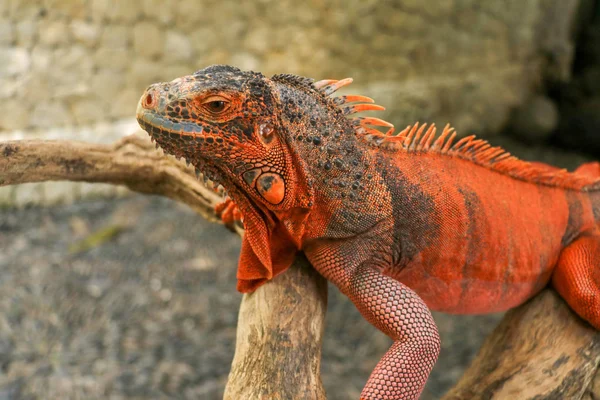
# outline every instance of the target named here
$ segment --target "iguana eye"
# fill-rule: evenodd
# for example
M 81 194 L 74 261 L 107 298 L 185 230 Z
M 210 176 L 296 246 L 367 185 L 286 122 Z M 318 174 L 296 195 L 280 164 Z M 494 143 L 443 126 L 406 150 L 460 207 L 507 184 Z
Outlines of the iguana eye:
M 220 112 L 224 110 L 225 108 L 225 102 L 223 101 L 211 101 L 213 102 L 206 103 L 208 108 L 212 111 L 215 112 Z
M 218 114 L 222 113 L 228 109 L 231 103 L 226 99 L 220 96 L 210 96 L 201 103 L 205 109 L 214 114 Z

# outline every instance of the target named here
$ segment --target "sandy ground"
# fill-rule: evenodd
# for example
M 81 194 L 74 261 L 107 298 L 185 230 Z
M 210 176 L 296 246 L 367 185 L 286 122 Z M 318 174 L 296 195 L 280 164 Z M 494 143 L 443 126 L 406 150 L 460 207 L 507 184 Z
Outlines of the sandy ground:
M 91 201 L 69 206 L 0 211 L 0 399 L 221 399 L 233 355 L 237 315 L 241 295 L 235 291 L 235 268 L 241 240 L 221 226 L 206 222 L 186 207 L 162 198 L 137 195 L 126 199 Z M 356 399 L 371 370 L 390 344 L 389 339 L 366 323 L 347 299 L 331 286 L 323 354 L 323 379 L 330 400 Z M 443 351 L 425 392 L 423 399 L 436 399 L 454 382 L 498 320 L 498 316 L 460 317 L 435 314 L 443 337 Z

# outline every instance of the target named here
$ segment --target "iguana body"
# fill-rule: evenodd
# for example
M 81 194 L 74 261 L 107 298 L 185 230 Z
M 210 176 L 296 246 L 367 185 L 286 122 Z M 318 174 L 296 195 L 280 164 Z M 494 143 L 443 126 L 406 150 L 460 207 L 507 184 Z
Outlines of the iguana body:
M 314 267 L 348 296 L 367 320 L 395 340 L 377 366 L 362 393 L 364 399 L 417 399 L 438 356 L 440 341 L 428 308 L 454 313 L 481 313 L 505 310 L 522 303 L 551 282 L 574 310 L 595 327 L 600 329 L 600 233 L 596 225 L 600 217 L 600 197 L 597 164 L 586 165 L 576 174 L 540 164 L 528 164 L 472 136 L 456 141 L 450 127 L 437 136 L 434 128 L 416 125 L 393 136 L 391 124 L 375 118 L 353 117 L 354 112 L 382 109 L 363 96 L 329 96 L 352 80 L 317 82 L 290 74 L 268 77 L 226 66 L 213 66 L 174 81 L 149 86 L 138 107 L 138 122 L 166 152 L 186 159 L 212 179 L 223 185 L 244 217 L 245 232 L 238 273 L 238 290 L 249 293 L 290 266 L 297 250 L 303 250 Z M 238 214 L 230 200 L 226 203 L 224 217 L 231 219 Z M 373 126 L 389 127 L 387 134 L 374 130 Z

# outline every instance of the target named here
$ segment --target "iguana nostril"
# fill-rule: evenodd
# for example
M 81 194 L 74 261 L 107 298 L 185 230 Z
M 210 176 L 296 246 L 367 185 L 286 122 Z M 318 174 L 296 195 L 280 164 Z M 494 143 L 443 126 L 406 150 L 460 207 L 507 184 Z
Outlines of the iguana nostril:
M 142 102 L 142 106 L 147 109 L 151 109 L 155 107 L 156 103 L 156 97 L 153 92 L 154 91 L 149 91 L 144 97 Z

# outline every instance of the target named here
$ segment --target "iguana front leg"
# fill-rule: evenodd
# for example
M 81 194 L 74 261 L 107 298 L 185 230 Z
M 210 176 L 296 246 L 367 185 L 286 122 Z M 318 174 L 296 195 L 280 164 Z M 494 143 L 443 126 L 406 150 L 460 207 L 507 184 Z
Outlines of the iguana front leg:
M 351 267 L 349 259 L 340 255 L 347 251 L 330 251 L 321 249 L 321 251 L 307 253 L 315 268 L 349 297 L 364 317 L 372 324 L 395 341 L 376 366 L 361 394 L 361 400 L 386 400 L 417 399 L 422 391 L 429 375 L 437 359 L 440 348 L 440 340 L 437 328 L 429 310 L 421 298 L 408 287 L 396 280 L 383 274 L 381 268 L 375 268 L 371 260 L 363 261 L 358 267 Z
M 243 217 L 239 209 L 235 203 L 231 198 L 227 198 L 226 200 L 220 203 L 215 206 L 215 212 L 221 219 L 225 225 L 230 226 L 237 222 L 242 222 Z
M 440 348 L 440 340 L 436 325 L 425 303 L 408 287 L 369 266 L 360 266 L 351 276 L 348 287 L 344 289 L 364 317 L 372 324 L 392 338 L 394 342 L 373 371 L 361 395 L 361 399 L 385 400 L 414 399 L 418 398 L 437 359 Z

